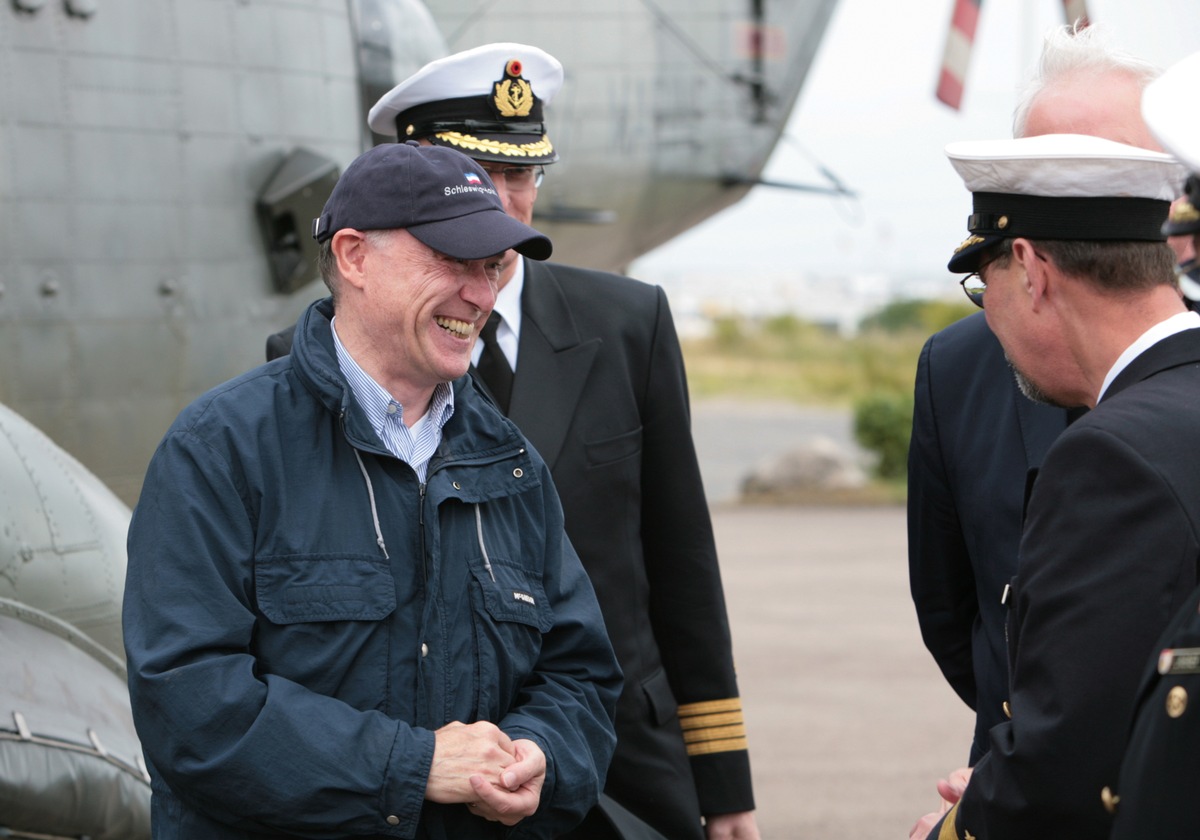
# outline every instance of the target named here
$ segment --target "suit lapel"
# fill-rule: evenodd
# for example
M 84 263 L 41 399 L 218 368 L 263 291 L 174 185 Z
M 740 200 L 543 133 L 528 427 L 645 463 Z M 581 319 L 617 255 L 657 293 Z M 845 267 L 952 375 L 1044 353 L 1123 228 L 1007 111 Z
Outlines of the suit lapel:
M 600 338 L 581 339 L 561 286 L 550 265 L 526 260 L 525 286 L 522 293 L 522 327 L 519 341 L 518 358 L 509 415 L 552 468 L 561 450 L 590 370 L 601 343 Z

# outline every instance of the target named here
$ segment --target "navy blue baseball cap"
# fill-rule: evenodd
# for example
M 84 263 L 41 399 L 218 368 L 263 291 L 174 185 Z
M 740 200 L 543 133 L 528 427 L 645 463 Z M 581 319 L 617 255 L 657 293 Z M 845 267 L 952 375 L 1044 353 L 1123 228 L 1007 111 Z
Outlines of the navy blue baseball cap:
M 370 230 L 403 229 L 434 250 L 456 259 L 482 259 L 513 249 L 533 259 L 546 260 L 552 253 L 551 241 L 536 230 L 507 215 L 491 180 L 479 165 L 461 153 L 445 147 L 420 145 L 410 141 L 377 145 L 354 160 L 340 176 L 319 217 L 313 221 L 313 237 L 323 244 L 341 229 Z

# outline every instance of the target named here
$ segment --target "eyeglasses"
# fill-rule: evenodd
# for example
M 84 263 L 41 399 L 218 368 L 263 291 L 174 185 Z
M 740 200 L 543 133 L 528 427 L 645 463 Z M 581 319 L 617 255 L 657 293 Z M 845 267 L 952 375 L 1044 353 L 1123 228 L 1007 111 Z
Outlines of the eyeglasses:
M 984 308 L 984 293 L 986 290 L 986 283 L 983 278 L 981 272 L 976 272 L 966 276 L 960 280 L 960 284 L 964 292 L 970 301 L 981 309 Z
M 545 171 L 543 166 L 491 166 L 481 163 L 480 164 L 495 184 L 503 180 L 507 190 L 514 192 L 524 192 L 541 186 L 544 177 Z
M 985 268 L 1005 255 L 1005 253 L 993 253 L 992 258 L 980 263 L 976 272 L 971 273 L 960 280 L 960 285 L 970 301 L 980 308 L 984 308 L 984 296 L 987 286 L 983 273 Z

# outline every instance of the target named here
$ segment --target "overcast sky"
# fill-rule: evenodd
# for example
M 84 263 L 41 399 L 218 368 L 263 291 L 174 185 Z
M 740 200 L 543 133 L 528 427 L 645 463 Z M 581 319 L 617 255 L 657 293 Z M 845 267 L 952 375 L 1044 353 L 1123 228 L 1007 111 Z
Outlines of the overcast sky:
M 798 274 L 833 284 L 857 279 L 865 289 L 881 277 L 917 294 L 955 284 L 944 268 L 954 247 L 964 238 L 971 200 L 942 152 L 948 142 L 1009 136 L 1016 95 L 1035 62 L 1045 30 L 1062 22 L 1061 0 L 984 0 L 962 110 L 955 113 L 933 97 L 954 0 L 840 0 L 783 138 L 764 172 L 765 179 L 824 184 L 816 165 L 825 166 L 859 197 L 839 199 L 757 187 L 743 201 L 634 263 L 631 275 L 673 289 L 736 273 L 740 284 Z M 1200 48 L 1200 0 L 1087 0 L 1091 19 L 1109 24 L 1117 44 L 1164 67 Z

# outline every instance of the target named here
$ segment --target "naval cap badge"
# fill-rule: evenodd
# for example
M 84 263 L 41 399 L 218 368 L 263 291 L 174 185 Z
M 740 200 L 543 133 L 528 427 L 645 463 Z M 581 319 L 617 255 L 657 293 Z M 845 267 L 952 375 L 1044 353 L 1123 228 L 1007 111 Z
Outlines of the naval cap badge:
M 503 78 L 494 84 L 492 102 L 498 116 L 505 118 L 526 117 L 530 115 L 534 104 L 534 97 L 530 83 L 522 77 L 522 62 L 517 59 L 511 59 L 506 63 Z

